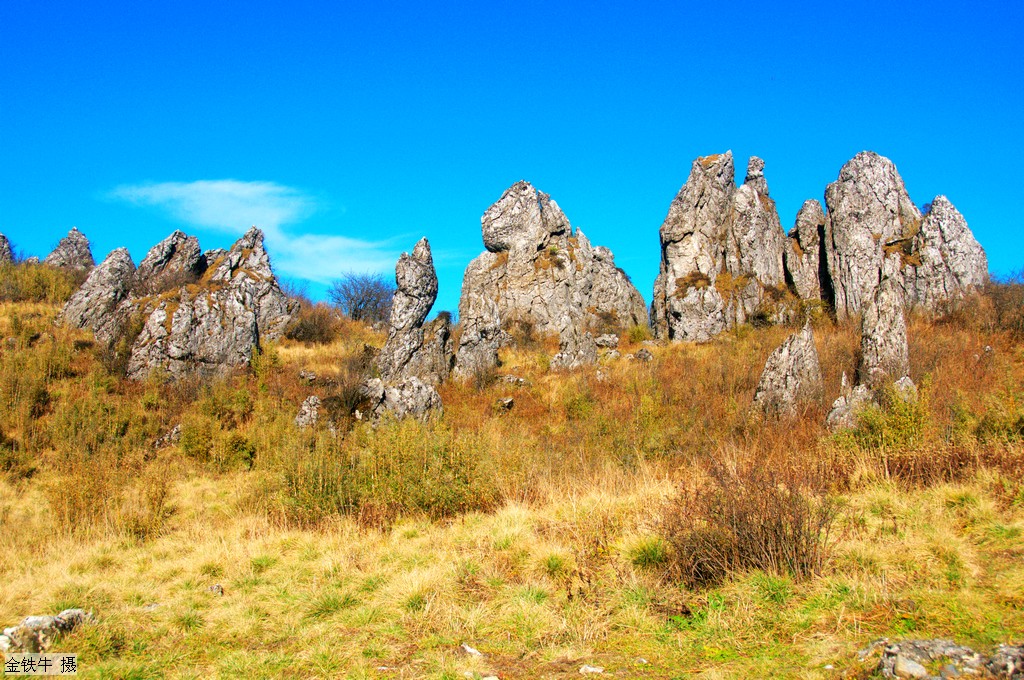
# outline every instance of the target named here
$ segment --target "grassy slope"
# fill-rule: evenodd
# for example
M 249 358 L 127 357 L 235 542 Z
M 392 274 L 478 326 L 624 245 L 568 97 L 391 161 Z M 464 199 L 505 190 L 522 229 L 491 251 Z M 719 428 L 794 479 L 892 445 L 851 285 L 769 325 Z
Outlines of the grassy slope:
M 34 476 L 5 475 L 0 482 L 0 624 L 74 605 L 92 609 L 100 620 L 61 642 L 61 648 L 79 652 L 85 677 L 462 677 L 465 671 L 509 677 L 576 677 L 582 663 L 603 666 L 617 677 L 825 677 L 866 675 L 854 652 L 875 638 L 941 636 L 981 645 L 1021 639 L 1024 628 L 1024 504 L 1019 441 L 1007 436 L 1019 416 L 1024 360 L 1021 348 L 998 336 L 917 322 L 912 327 L 912 358 L 930 410 L 926 423 L 885 423 L 857 439 L 832 440 L 820 430 L 823 405 L 786 424 L 762 423 L 746 412 L 761 364 L 787 330 L 744 331 L 708 345 L 656 348 L 653 366 L 626 363 L 572 375 L 546 375 L 543 348 L 507 355 L 508 370 L 533 380 L 529 388 L 446 386 L 443 422 L 351 432 L 340 445 L 322 433 L 298 446 L 289 422 L 307 391 L 294 376 L 300 367 L 343 375 L 369 333 L 362 330 L 327 348 L 279 347 L 278 362 L 227 385 L 166 392 L 156 384 L 125 385 L 108 377 L 85 336 L 49 327 L 56 308 L 44 305 L 2 305 L 0 333 L 22 338 L 0 355 L 4 434 L 33 455 Z M 738 573 L 710 591 L 686 592 L 670 578 L 658 517 L 678 484 L 697 480 L 703 459 L 750 459 L 811 465 L 827 459 L 844 482 L 833 491 L 843 507 L 824 573 L 803 582 L 757 571 Z M 342 517 L 288 490 L 313 455 L 375 459 L 362 483 L 362 511 Z M 433 454 L 468 468 L 466 490 L 454 505 L 436 489 L 423 491 L 423 512 L 392 513 L 387 480 L 426 480 L 436 473 Z M 817 332 L 830 396 L 854 363 L 855 332 L 825 324 Z M 205 440 L 153 454 L 147 443 L 175 422 L 184 422 Z M 237 456 L 240 440 L 256 450 L 252 471 Z M 518 402 L 508 414 L 493 409 L 494 400 L 510 393 Z M 457 649 L 463 641 L 485 653 L 473 659 Z M 44 374 L 45 398 L 26 375 Z M 206 590 L 217 582 L 226 590 L 222 598 Z M 995 346 L 995 359 L 985 359 L 984 345 Z

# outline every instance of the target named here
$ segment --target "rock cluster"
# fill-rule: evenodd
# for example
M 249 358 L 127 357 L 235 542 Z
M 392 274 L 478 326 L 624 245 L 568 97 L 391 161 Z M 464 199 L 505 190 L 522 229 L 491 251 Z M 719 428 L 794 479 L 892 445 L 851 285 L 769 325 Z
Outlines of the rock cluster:
M 785 290 L 784 257 L 785 235 L 782 230 L 774 203 L 769 196 L 761 159 L 751 157 L 744 184 L 738 188 L 734 185 L 734 166 L 731 151 L 723 154 L 699 158 L 693 162 L 689 178 L 673 201 L 660 231 L 662 250 L 660 272 L 655 282 L 651 316 L 655 334 L 659 338 L 704 342 L 736 324 L 753 320 L 756 315 L 774 320 L 784 313 L 775 303 Z
M 0 265 L 13 262 L 13 250 L 8 238 L 2 234 L 0 234 Z
M 454 363 L 450 330 L 450 318 L 444 313 L 425 327 L 424 322 L 436 299 L 438 283 L 428 240 L 424 237 L 416 245 L 411 255 L 403 252 L 396 266 L 396 289 L 392 301 L 387 341 L 375 361 L 377 376 L 368 380 L 363 387 L 363 395 L 369 403 L 368 409 L 372 418 L 379 418 L 388 413 L 397 418 L 411 417 L 424 418 L 430 413 L 441 409 L 441 398 L 434 387 L 447 379 Z
M 1024 646 L 1010 645 L 999 645 L 988 653 L 980 653 L 969 647 L 945 639 L 919 640 L 910 640 L 891 643 L 883 638 L 858 654 L 863 662 L 882 650 L 876 671 L 886 678 L 923 678 L 991 677 L 1015 680 L 1024 677 Z M 934 676 L 927 667 L 939 668 Z
M 95 265 L 88 239 L 74 226 L 66 236 L 59 241 L 56 247 L 42 262 L 47 265 L 63 269 L 80 270 L 89 270 Z
M 784 320 L 796 299 L 822 301 L 833 307 L 839 319 L 858 314 L 873 299 L 885 260 L 898 257 L 898 272 L 891 277 L 902 290 L 905 304 L 932 311 L 982 285 L 987 277 L 987 259 L 962 216 L 944 196 L 937 197 L 923 215 L 913 203 L 893 162 L 877 154 L 863 151 L 846 163 L 825 193 L 826 212 L 816 200 L 805 201 L 788 236 L 783 235 L 763 172 L 763 160 L 751 158 L 743 186 L 735 187 L 732 154 L 728 153 L 695 159 L 687 181 L 673 201 L 660 233 L 662 248 L 661 271 L 655 283 L 651 317 L 656 336 L 669 339 L 705 341 L 736 324 L 752 320 L 773 321 Z
M 295 310 L 295 303 L 289 300 L 278 284 L 263 245 L 263 233 L 254 227 L 212 263 L 200 250 L 196 239 L 177 231 L 152 248 L 136 270 L 126 249 L 114 250 L 71 297 L 59 316 L 66 325 L 93 330 L 98 340 L 110 346 L 122 341 L 127 344 L 127 376 L 139 380 L 157 369 L 174 379 L 190 375 L 211 376 L 249 363 L 253 354 L 264 342 L 280 336 Z
M 498 346 L 513 339 L 506 331 L 528 335 L 556 335 L 561 343 L 559 365 L 578 365 L 594 361 L 585 334 L 648 323 L 645 302 L 624 273 L 615 266 L 612 254 L 607 248 L 593 246 L 582 232 L 573 228 L 555 201 L 523 180 L 511 186 L 481 217 L 485 252 L 472 261 L 465 271 L 459 308 L 463 329 L 456 364 L 456 374 L 466 377 L 479 374 L 496 366 Z
M 820 400 L 823 393 L 823 381 L 818 354 L 815 346 L 813 332 L 809 324 L 798 333 L 792 335 L 771 354 L 766 364 L 755 392 L 754 404 L 768 415 L 793 415 L 801 402 Z
M 898 282 L 905 292 L 907 304 L 931 309 L 982 285 L 988 277 L 987 259 L 962 216 L 944 196 L 938 196 L 925 216 L 914 205 L 894 164 L 888 159 L 872 152 L 861 152 L 843 166 L 836 181 L 828 186 L 825 197 L 828 211 L 825 233 L 828 272 L 837 316 L 841 318 L 859 313 L 876 291 L 883 262 L 891 256 L 900 257 Z
M 268 256 L 263 246 L 263 233 L 254 227 L 233 245 L 229 252 L 203 274 L 204 285 L 182 287 L 147 301 L 144 297 L 137 307 L 151 310 L 133 346 L 127 369 L 128 378 L 140 379 L 158 368 L 174 379 L 190 375 L 215 375 L 233 367 L 247 365 L 264 341 L 279 338 L 295 310 L 295 304 L 283 292 L 273 274 Z
M 92 615 L 81 609 L 67 609 L 54 616 L 28 616 L 17 626 L 6 628 L 0 636 L 0 652 L 23 653 L 45 653 L 59 636 L 69 633 L 82 624 L 93 620 Z

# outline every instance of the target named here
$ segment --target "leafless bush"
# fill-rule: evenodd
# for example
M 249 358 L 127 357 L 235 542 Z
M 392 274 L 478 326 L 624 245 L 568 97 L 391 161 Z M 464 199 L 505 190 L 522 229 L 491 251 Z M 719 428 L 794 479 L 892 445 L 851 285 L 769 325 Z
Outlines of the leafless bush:
M 830 531 L 836 515 L 836 507 L 824 492 L 824 481 L 819 473 L 788 465 L 772 465 L 760 460 L 739 465 L 734 469 L 720 463 L 710 466 L 706 480 L 682 491 L 663 516 L 663 531 L 672 550 L 672 565 L 677 576 L 689 587 L 701 587 L 717 583 L 735 570 L 755 569 L 802 578 L 819 572 L 825 559 Z
M 328 298 L 353 320 L 366 322 L 372 324 L 387 321 L 390 314 L 391 302 L 396 286 L 382 274 L 347 272 L 332 283 L 328 291 Z

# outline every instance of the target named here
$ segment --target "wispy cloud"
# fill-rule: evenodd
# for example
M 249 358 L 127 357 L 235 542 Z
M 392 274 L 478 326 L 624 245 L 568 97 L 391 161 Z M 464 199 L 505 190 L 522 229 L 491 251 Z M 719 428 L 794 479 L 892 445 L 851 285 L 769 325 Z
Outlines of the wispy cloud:
M 371 241 L 336 235 L 327 235 L 304 232 L 296 227 L 322 207 L 314 197 L 301 190 L 271 182 L 250 182 L 228 179 L 117 186 L 109 197 L 137 205 L 155 207 L 187 225 L 239 236 L 250 225 L 254 224 L 263 229 L 276 272 L 287 276 L 325 283 L 347 270 L 364 271 L 386 271 L 392 268 L 400 249 L 393 240 Z

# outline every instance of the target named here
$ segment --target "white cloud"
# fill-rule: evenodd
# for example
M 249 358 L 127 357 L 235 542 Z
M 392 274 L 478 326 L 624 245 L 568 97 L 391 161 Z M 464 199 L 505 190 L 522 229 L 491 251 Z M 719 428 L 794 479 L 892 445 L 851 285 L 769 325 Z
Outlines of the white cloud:
M 304 233 L 293 226 L 312 216 L 321 207 L 313 197 L 301 190 L 271 182 L 251 182 L 225 179 L 118 186 L 110 193 L 110 197 L 138 205 L 155 207 L 188 225 L 240 236 L 252 224 L 263 229 L 276 272 L 291 277 L 326 283 L 345 271 L 387 271 L 392 268 L 399 252 L 392 240 L 369 241 L 334 235 Z

